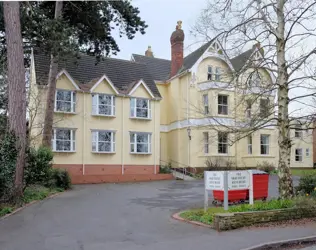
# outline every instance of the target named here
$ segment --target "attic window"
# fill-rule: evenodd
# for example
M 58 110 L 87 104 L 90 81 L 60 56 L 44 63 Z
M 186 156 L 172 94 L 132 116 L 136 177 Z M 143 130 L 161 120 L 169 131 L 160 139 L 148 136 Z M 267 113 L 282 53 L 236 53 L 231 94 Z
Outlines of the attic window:
M 212 48 L 216 51 L 218 51 L 220 48 L 220 46 L 216 43 L 215 42 L 212 46 Z

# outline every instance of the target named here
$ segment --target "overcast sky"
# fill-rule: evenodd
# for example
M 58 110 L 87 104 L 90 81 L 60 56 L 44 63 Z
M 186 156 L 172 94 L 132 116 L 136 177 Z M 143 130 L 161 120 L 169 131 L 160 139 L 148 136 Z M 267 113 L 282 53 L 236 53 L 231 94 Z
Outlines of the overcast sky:
M 132 4 L 140 9 L 140 15 L 143 20 L 145 20 L 149 27 L 147 28 L 145 36 L 138 33 L 132 41 L 125 38 L 118 38 L 117 41 L 121 51 L 116 57 L 129 60 L 132 53 L 143 54 L 149 45 L 151 45 L 155 57 L 167 59 L 170 59 L 170 35 L 175 29 L 178 20 L 182 20 L 182 28 L 185 34 L 185 39 L 184 43 L 185 49 L 185 55 L 193 51 L 193 49 L 197 47 L 197 42 L 201 42 L 189 33 L 202 8 L 206 5 L 206 0 L 132 0 Z

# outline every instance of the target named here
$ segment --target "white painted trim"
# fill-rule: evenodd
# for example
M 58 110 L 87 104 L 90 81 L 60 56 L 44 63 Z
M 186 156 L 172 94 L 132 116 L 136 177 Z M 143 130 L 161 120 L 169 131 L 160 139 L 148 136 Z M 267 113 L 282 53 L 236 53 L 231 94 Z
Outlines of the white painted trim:
M 201 91 L 212 89 L 221 89 L 229 91 L 234 91 L 235 87 L 229 85 L 233 85 L 230 83 L 224 82 L 208 81 L 207 82 L 199 83 L 197 85 L 198 89 Z
M 70 81 L 76 89 L 76 90 L 80 90 L 79 86 L 77 85 L 75 81 L 65 69 L 62 70 L 57 74 L 56 79 L 60 78 L 63 74 L 66 75 L 66 76 Z
M 221 44 L 217 39 L 215 39 L 212 44 L 208 47 L 202 55 L 195 63 L 190 69 L 191 72 L 196 74 L 198 66 L 201 62 L 203 60 L 210 57 L 214 57 L 218 59 L 223 60 L 229 67 L 232 71 L 235 71 L 231 63 L 229 58 L 228 57 Z M 222 55 L 217 53 L 209 52 L 209 50 L 213 45 L 214 43 L 218 43 L 221 48 L 221 49 L 223 52 L 223 54 Z
M 145 87 L 146 91 L 149 93 L 152 98 L 155 98 L 153 94 L 149 88 L 148 87 L 146 83 L 141 79 L 139 81 L 132 89 L 128 94 L 128 95 L 132 95 L 141 84 Z
M 224 117 L 212 117 L 208 118 L 192 118 L 187 120 L 177 121 L 172 123 L 168 125 L 160 125 L 160 132 L 169 132 L 177 129 L 181 129 L 189 127 L 193 127 L 212 126 L 222 126 L 232 127 L 236 126 L 236 124 L 234 118 Z M 272 127 L 269 127 L 262 128 L 267 130 L 272 129 L 276 129 L 274 128 L 273 128 L 274 124 L 272 122 L 268 125 Z
M 94 85 L 90 90 L 90 92 L 93 92 L 96 87 L 104 80 L 106 80 L 109 84 L 116 94 L 119 94 L 118 90 L 115 87 L 111 80 L 104 74 Z

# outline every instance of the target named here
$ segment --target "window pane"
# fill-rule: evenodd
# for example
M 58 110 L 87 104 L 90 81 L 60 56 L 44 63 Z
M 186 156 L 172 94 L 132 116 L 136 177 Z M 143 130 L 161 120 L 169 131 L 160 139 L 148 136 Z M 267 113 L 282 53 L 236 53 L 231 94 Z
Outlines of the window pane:
M 101 152 L 111 152 L 111 143 L 109 142 L 98 142 L 98 151 Z
M 65 140 L 70 140 L 71 138 L 71 130 L 57 129 L 56 130 L 56 139 Z

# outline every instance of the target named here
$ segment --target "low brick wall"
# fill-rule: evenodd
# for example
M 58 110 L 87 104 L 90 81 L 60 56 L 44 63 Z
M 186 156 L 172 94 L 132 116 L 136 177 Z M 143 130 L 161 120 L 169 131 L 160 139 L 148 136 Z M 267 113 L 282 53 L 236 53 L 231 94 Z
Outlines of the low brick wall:
M 277 221 L 281 221 L 297 219 L 306 218 L 316 217 L 316 207 L 311 207 L 307 208 L 294 208 L 284 209 L 265 211 L 241 212 L 237 213 L 229 213 L 215 214 L 214 219 L 214 228 L 218 231 L 222 231 L 234 229 L 242 227 L 249 226 L 256 224 Z
M 155 165 L 124 165 L 124 174 L 122 174 L 122 165 L 96 164 L 85 164 L 85 167 L 81 164 L 56 164 L 52 167 L 57 168 L 66 169 L 69 173 L 71 177 L 72 184 L 85 184 L 108 183 L 132 182 L 154 181 L 163 180 L 170 180 L 174 179 L 173 174 L 159 174 L 159 166 L 156 166 L 156 175 L 155 172 Z

